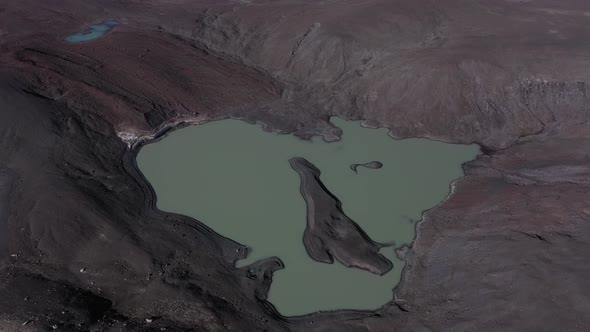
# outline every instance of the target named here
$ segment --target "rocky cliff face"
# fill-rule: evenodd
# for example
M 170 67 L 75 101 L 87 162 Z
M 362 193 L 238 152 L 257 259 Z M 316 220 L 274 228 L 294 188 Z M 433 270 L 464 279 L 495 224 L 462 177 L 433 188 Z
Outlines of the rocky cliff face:
M 581 0 L 495 1 L 265 1 L 87 1 L 42 2 L 25 0 L 0 3 L 0 273 L 0 299 L 0 326 L 31 331 L 58 328 L 76 330 L 237 330 L 368 330 L 383 331 L 460 330 L 581 331 L 590 328 L 590 247 L 589 154 L 590 130 L 587 88 L 590 76 L 589 3 Z M 335 139 L 341 132 L 328 122 L 330 116 L 364 120 L 367 126 L 388 127 L 394 137 L 426 137 L 452 142 L 481 144 L 484 154 L 464 166 L 467 175 L 455 183 L 446 202 L 425 213 L 414 245 L 403 252 L 407 265 L 402 284 L 395 289 L 391 302 L 376 312 L 319 313 L 297 318 L 280 317 L 260 294 L 269 283 L 270 273 L 250 273 L 233 267 L 233 262 L 244 255 L 244 246 L 220 237 L 195 220 L 154 210 L 154 193 L 135 167 L 134 157 L 140 144 L 179 126 L 230 117 L 261 123 L 269 130 Z M 62 39 L 89 24 L 111 17 L 124 23 L 104 38 L 85 44 L 65 44 Z

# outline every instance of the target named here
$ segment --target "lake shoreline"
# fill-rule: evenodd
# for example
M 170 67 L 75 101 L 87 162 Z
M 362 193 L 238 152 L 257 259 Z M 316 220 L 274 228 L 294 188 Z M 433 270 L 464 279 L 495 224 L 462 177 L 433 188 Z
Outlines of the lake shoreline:
M 157 133 L 152 136 L 145 136 L 140 139 L 139 139 L 134 143 L 131 144 L 134 150 L 138 150 L 149 142 L 161 142 L 164 138 L 165 137 L 169 137 L 170 134 L 174 131 L 173 127 L 175 123 L 177 128 L 183 127 L 182 128 L 189 126 L 188 122 L 183 122 L 175 121 L 171 124 L 163 125 L 159 129 L 155 131 Z M 359 131 L 369 130 L 368 134 L 369 133 L 374 133 L 374 135 L 384 135 L 378 137 L 383 137 L 384 142 L 387 142 L 387 144 L 400 144 L 396 142 L 402 142 L 398 140 L 392 140 L 385 132 L 385 136 L 383 133 L 383 130 L 374 131 L 370 129 L 365 129 L 361 126 L 360 126 L 356 122 L 353 126 L 352 124 L 355 122 L 349 122 L 352 126 L 347 130 L 350 130 L 350 128 L 354 128 Z M 234 241 L 244 243 L 244 240 L 240 240 L 232 236 L 227 236 L 225 232 L 221 232 L 212 224 L 211 223 L 211 218 L 209 217 L 204 220 L 208 220 L 208 224 L 212 229 L 216 229 L 217 233 L 232 239 Z M 304 142 L 309 140 L 299 138 L 296 138 L 291 135 L 284 135 L 279 133 L 279 135 L 274 137 L 276 137 L 276 139 L 295 139 L 295 141 L 299 141 Z M 225 122 L 217 121 L 209 121 L 207 122 L 203 122 L 201 123 L 205 126 L 201 128 L 207 128 L 207 126 L 219 126 L 223 124 Z M 342 163 L 343 166 L 346 171 L 345 174 L 346 177 L 353 176 L 354 173 L 350 172 L 350 170 L 347 163 Z M 330 142 L 326 142 L 327 146 L 331 146 L 336 147 L 338 145 L 342 143 L 341 139 L 334 141 Z M 399 243 L 396 248 L 399 248 L 410 243 L 411 243 L 411 239 L 410 239 L 402 241 L 398 241 Z M 264 131 L 259 128 L 254 129 L 257 133 L 261 134 L 265 133 L 267 135 L 271 135 L 273 134 Z M 262 271 L 258 273 L 255 274 L 260 275 L 264 275 L 269 276 L 269 272 Z M 242 257 L 237 257 L 232 258 L 232 263 L 235 265 L 237 261 Z M 348 122 L 341 120 L 338 121 L 339 125 L 337 126 L 342 126 L 342 124 L 347 123 L 348 123 Z M 392 248 L 393 252 L 393 257 L 394 255 L 396 259 L 400 259 L 397 257 L 397 253 Z M 256 128 L 252 126 L 248 124 L 243 124 L 248 128 Z M 219 150 L 224 152 L 224 148 L 217 148 L 213 150 L 215 151 Z M 400 270 L 395 273 L 400 275 L 403 273 L 401 268 Z M 190 128 L 191 132 L 198 130 L 195 126 L 195 128 Z M 395 284 L 392 284 L 388 289 L 390 290 L 394 288 Z M 179 164 L 179 162 L 175 162 L 171 161 L 166 161 L 169 162 L 173 164 Z M 226 163 L 225 162 L 218 165 L 230 164 L 234 164 L 230 162 Z M 166 157 L 158 157 L 158 160 L 162 160 L 162 158 L 167 159 Z M 348 137 L 346 135 L 348 131 L 344 131 L 344 137 Z M 292 263 L 290 263 L 286 265 L 288 269 L 290 267 Z M 430 144 L 441 144 L 443 143 L 433 142 Z M 395 163 L 394 162 L 390 162 L 391 166 L 392 168 Z M 248 265 L 244 266 L 240 267 L 242 268 L 247 269 Z M 436 204 L 437 204 L 441 201 L 440 200 L 436 200 Z M 203 139 L 206 141 L 211 141 L 211 139 Z M 346 209 L 346 206 L 350 205 L 350 203 L 344 205 Z M 415 234 L 412 234 L 411 238 L 414 238 Z M 182 161 L 184 162 L 180 162 L 180 164 L 184 164 L 186 162 Z M 379 306 L 384 303 L 387 301 L 383 301 Z M 167 211 L 170 211 L 169 207 L 168 209 L 164 209 Z M 301 230 L 301 236 L 303 235 L 303 231 Z M 280 275 L 283 275 L 284 272 L 281 272 Z M 381 294 L 385 295 L 388 293 L 382 293 Z M 265 299 L 266 297 L 269 294 L 265 294 Z M 420 214 L 423 210 L 419 210 Z M 415 219 L 419 219 L 418 215 Z M 230 218 L 226 218 L 227 220 L 232 219 Z M 271 253 L 270 253 L 271 256 L 275 254 Z M 279 265 L 282 265 L 282 262 L 280 262 Z M 268 152 L 272 155 L 274 153 Z M 447 189 L 448 185 L 444 187 Z M 278 254 L 279 258 L 282 256 Z M 238 123 L 244 123 L 242 122 L 235 122 Z M 276 264 L 274 265 L 272 264 L 270 265 L 277 266 Z M 411 140 L 409 141 L 404 141 L 406 142 L 410 142 Z M 193 149 L 196 147 L 190 147 Z M 206 172 L 207 175 L 210 172 Z M 414 226 L 412 226 L 412 229 L 414 229 Z M 405 266 L 405 263 L 401 265 Z M 186 179 L 182 181 L 185 182 Z M 272 292 L 271 296 L 274 294 Z M 285 157 L 286 158 L 285 160 L 289 159 Z M 315 143 L 313 144 L 317 144 L 319 143 Z M 333 146 L 333 144 L 337 144 L 335 145 Z M 448 146 L 452 146 L 454 145 L 450 145 Z M 446 194 L 446 190 L 445 188 L 445 192 Z M 198 218 L 196 219 L 200 219 L 202 218 Z M 201 212 L 198 213 L 202 213 L 202 210 Z M 207 158 L 204 159 L 207 160 Z M 247 207 L 246 210 L 248 210 Z M 338 143 L 333 143 L 336 142 Z M 195 175 L 197 174 L 192 174 Z M 209 194 L 210 196 L 210 191 Z M 294 315 L 289 315 L 292 316 Z

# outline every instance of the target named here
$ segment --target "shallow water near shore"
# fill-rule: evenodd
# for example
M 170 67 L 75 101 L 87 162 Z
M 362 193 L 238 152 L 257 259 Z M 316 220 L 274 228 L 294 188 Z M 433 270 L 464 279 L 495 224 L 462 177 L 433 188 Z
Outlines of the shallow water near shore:
M 65 41 L 69 43 L 79 43 L 92 41 L 102 37 L 108 33 L 113 29 L 121 23 L 113 20 L 106 20 L 98 24 L 91 25 L 86 29 L 82 32 L 75 34 L 65 38 Z
M 260 127 L 235 120 L 223 120 L 177 130 L 159 142 L 144 146 L 137 156 L 138 166 L 156 191 L 158 209 L 192 216 L 220 234 L 253 248 L 250 256 L 237 264 L 242 267 L 262 258 L 277 256 L 285 263 L 285 269 L 275 272 L 268 300 L 285 316 L 299 315 L 321 310 L 352 309 L 376 309 L 392 299 L 392 290 L 399 282 L 404 263 L 395 257 L 394 248 L 411 243 L 415 235 L 415 224 L 421 217 L 422 211 L 434 207 L 448 196 L 451 181 L 463 175 L 461 164 L 474 158 L 479 151 L 477 146 L 455 145 L 423 139 L 393 140 L 387 134 L 387 130 L 362 128 L 359 123 L 335 118 L 332 122 L 343 130 L 342 140 L 328 144 L 318 138 L 308 141 L 289 135 L 264 132 Z M 394 263 L 394 269 L 382 277 L 362 270 L 347 268 L 338 263 L 324 264 L 313 261 L 306 253 L 302 239 L 306 224 L 306 206 L 299 190 L 300 178 L 287 161 L 294 156 L 304 157 L 320 169 L 322 182 L 342 203 L 343 211 L 360 226 L 373 240 L 383 243 L 396 243 L 393 247 L 382 248 L 381 252 Z M 359 168 L 356 175 L 349 165 L 371 161 L 384 163 L 381 169 Z

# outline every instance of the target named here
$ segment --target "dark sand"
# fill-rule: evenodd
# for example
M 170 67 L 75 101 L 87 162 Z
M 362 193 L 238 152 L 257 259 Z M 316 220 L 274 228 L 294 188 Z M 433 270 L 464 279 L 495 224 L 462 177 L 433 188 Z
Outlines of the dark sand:
M 0 168 L 0 257 L 6 257 L 9 255 L 9 251 L 8 240 L 10 232 L 8 225 L 9 212 L 9 208 L 11 201 L 10 193 L 12 192 L 12 188 L 14 184 L 15 177 L 13 173 L 9 170 Z

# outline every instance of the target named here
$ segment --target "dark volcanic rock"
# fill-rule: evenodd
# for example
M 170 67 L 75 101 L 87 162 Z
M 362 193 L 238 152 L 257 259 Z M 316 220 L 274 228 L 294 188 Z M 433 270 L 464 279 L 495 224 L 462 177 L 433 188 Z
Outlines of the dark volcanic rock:
M 0 304 L 0 310 L 13 321 L 31 324 L 33 328 L 40 328 L 46 331 L 53 330 L 76 331 L 82 330 L 114 314 L 111 310 L 112 302 L 87 290 L 78 289 L 67 283 L 48 280 L 43 275 L 34 275 L 24 270 L 9 269 L 2 270 L 2 274 L 10 276 L 0 282 L 0 296 L 3 300 Z M 0 326 L 4 327 L 0 321 Z
M 307 204 L 307 226 L 304 233 L 303 240 L 306 250 L 310 257 L 317 261 L 330 264 L 334 262 L 334 258 L 339 262 L 348 267 L 354 267 L 366 270 L 376 274 L 383 275 L 393 268 L 393 263 L 378 252 L 384 245 L 375 242 L 362 230 L 360 226 L 343 213 L 341 203 L 324 185 L 320 179 L 320 170 L 304 158 L 296 157 L 289 160 L 291 166 L 299 175 L 301 179 L 300 191 Z
M 4 169 L 0 168 L 0 259 L 7 257 L 9 253 L 8 238 L 10 232 L 8 226 L 9 212 L 10 198 L 10 194 L 15 181 L 15 176 L 12 171 L 8 169 Z
M 175 111 L 170 109 L 162 108 L 164 109 L 155 109 L 149 112 L 144 114 L 145 119 L 148 125 L 154 128 L 158 127 L 170 119 L 174 119 L 177 115 Z
M 272 306 L 260 307 L 258 297 L 260 281 L 250 279 L 233 267 L 233 263 L 244 256 L 246 247 L 218 235 L 193 219 L 160 212 L 154 209 L 155 196 L 135 166 L 135 150 L 130 150 L 116 135 L 108 122 L 91 112 L 76 112 L 49 100 L 23 91 L 25 87 L 3 75 L 0 80 L 0 102 L 7 107 L 0 115 L 0 136 L 4 137 L 1 147 L 0 158 L 11 171 L 4 171 L 4 188 L 10 190 L 11 198 L 3 201 L 3 211 L 8 211 L 8 257 L 0 255 L 0 288 L 7 293 L 18 287 L 18 297 L 27 297 L 27 287 L 50 288 L 55 281 L 66 284 L 67 288 L 52 288 L 54 293 L 45 295 L 59 298 L 67 290 L 69 299 L 75 292 L 91 293 L 115 304 L 116 317 L 106 316 L 93 320 L 80 318 L 88 330 L 108 331 L 107 326 L 119 323 L 138 327 L 130 330 L 144 331 L 145 319 L 162 316 L 168 327 L 190 328 L 196 326 L 205 330 L 224 330 L 226 326 L 246 324 L 256 330 L 281 329 L 281 324 L 270 318 L 278 317 Z M 71 311 L 82 310 L 86 305 L 64 299 L 59 306 L 48 298 L 41 309 L 38 302 L 25 301 L 0 318 L 10 320 L 27 318 L 17 312 L 60 312 L 69 305 Z M 14 284 L 15 275 L 27 274 L 44 276 Z M 239 317 L 247 317 L 248 306 L 256 312 L 245 323 Z
M 381 162 L 377 161 L 373 161 L 369 162 L 361 164 L 351 164 L 350 167 L 356 174 L 357 172 L 357 168 L 359 167 L 363 167 L 371 169 L 379 169 L 383 167 L 383 165 Z
M 255 290 L 255 295 L 257 299 L 262 300 L 266 300 L 272 281 L 272 276 L 275 271 L 280 270 L 284 268 L 284 264 L 279 258 L 275 257 L 264 259 L 256 262 L 248 266 L 243 268 L 246 272 L 247 277 L 251 279 L 256 280 L 258 284 Z

